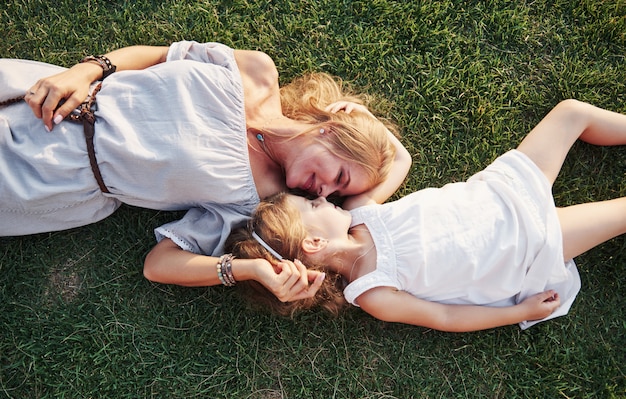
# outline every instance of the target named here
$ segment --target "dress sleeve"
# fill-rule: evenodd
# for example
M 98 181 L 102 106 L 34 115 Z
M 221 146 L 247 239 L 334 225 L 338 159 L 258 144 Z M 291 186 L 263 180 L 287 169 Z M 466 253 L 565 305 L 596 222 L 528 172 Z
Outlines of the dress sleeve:
M 214 256 L 218 256 L 224 254 L 224 245 L 231 231 L 236 228 L 244 226 L 249 217 L 228 206 L 216 206 L 212 208 L 193 208 L 188 211 L 182 219 L 162 225 L 155 230 L 156 240 L 160 241 L 164 238 L 169 238 L 180 247 L 184 250 L 198 254 Z
M 360 307 L 357 302 L 359 296 L 369 290 L 377 287 L 386 286 L 395 288 L 399 290 L 398 284 L 393 281 L 387 274 L 379 270 L 375 270 L 353 281 L 344 288 L 343 294 L 347 302 L 355 306 Z
M 234 49 L 220 43 L 213 42 L 205 43 L 201 43 L 194 41 L 182 41 L 171 44 L 168 52 L 166 61 L 185 60 L 190 60 L 214 64 L 236 70 L 236 66 L 234 56 Z

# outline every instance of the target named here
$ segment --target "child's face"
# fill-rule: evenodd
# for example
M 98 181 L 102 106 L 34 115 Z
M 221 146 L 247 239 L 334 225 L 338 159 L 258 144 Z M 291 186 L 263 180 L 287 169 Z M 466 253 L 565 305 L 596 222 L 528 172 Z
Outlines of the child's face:
M 307 230 L 311 234 L 318 235 L 329 240 L 337 237 L 346 238 L 351 222 L 351 214 L 347 211 L 329 202 L 323 197 L 319 197 L 315 199 L 311 200 L 300 196 L 290 195 L 288 200 L 300 213 L 304 224 Z

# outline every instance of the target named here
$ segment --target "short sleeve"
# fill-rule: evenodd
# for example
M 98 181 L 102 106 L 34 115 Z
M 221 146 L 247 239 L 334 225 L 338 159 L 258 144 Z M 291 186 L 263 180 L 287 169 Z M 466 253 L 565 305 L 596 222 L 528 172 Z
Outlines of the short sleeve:
M 179 60 L 190 60 L 222 66 L 232 70 L 237 70 L 235 62 L 233 49 L 220 43 L 213 42 L 205 43 L 201 43 L 194 41 L 182 41 L 171 44 L 166 59 L 167 62 Z
M 198 254 L 214 256 L 218 256 L 224 253 L 224 245 L 229 235 L 232 230 L 245 225 L 249 217 L 233 208 L 228 206 L 217 206 L 210 208 L 191 208 L 182 219 L 162 225 L 155 230 L 156 240 L 160 241 L 164 238 L 170 239 L 184 250 Z
M 386 286 L 395 288 L 399 290 L 401 288 L 386 274 L 379 270 L 375 270 L 355 280 L 347 285 L 343 291 L 344 297 L 347 302 L 355 306 L 360 307 L 357 302 L 359 296 L 369 290 L 377 287 Z

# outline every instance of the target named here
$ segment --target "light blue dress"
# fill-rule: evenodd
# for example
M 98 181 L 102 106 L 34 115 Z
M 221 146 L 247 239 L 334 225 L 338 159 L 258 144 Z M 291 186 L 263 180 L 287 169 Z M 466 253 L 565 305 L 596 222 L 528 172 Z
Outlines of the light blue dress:
M 221 44 L 184 41 L 172 44 L 165 62 L 144 70 L 116 72 L 104 80 L 97 98 L 95 133 L 95 152 L 104 181 L 111 193 L 103 194 L 99 189 L 89 164 L 82 125 L 65 120 L 49 133 L 24 102 L 0 108 L 0 235 L 18 235 L 66 229 L 95 222 L 109 215 L 123 203 L 152 209 L 173 210 L 196 208 L 189 217 L 203 230 L 197 250 L 207 253 L 222 247 L 224 232 L 243 223 L 259 201 L 248 157 L 243 89 L 233 50 Z M 31 61 L 2 59 L 0 63 L 0 101 L 22 94 L 40 78 L 62 71 L 60 67 Z
M 447 304 L 464 304 L 494 306 L 508 306 L 516 304 L 534 294 L 553 288 L 560 296 L 561 306 L 544 321 L 567 313 L 580 288 L 580 278 L 573 260 L 563 260 L 562 234 L 548 180 L 534 163 L 522 152 L 512 150 L 499 158 L 484 170 L 471 177 L 467 182 L 449 184 L 441 188 L 429 188 L 416 192 L 390 203 L 362 207 L 351 211 L 354 225 L 365 223 L 376 245 L 377 262 L 376 270 L 353 281 L 343 290 L 347 301 L 358 306 L 358 297 L 367 290 L 381 286 L 393 287 L 425 300 Z M 524 329 L 539 321 L 525 321 L 519 324 Z

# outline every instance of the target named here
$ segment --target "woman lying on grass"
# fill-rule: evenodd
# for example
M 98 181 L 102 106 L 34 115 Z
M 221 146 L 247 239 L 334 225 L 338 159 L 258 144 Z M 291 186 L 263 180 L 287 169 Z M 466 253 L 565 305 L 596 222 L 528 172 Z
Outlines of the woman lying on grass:
M 158 243 L 145 260 L 144 276 L 155 282 L 188 286 L 208 286 L 220 284 L 214 267 L 232 227 L 243 225 L 262 198 L 292 188 L 320 196 L 334 195 L 344 198 L 348 207 L 368 198 L 384 203 L 403 181 L 411 165 L 411 157 L 392 131 L 396 127 L 373 116 L 362 103 L 370 97 L 353 91 L 338 78 L 322 73 L 307 74 L 280 88 L 278 71 L 272 59 L 263 52 L 233 49 L 222 44 L 181 41 L 165 46 L 130 46 L 99 56 L 89 56 L 69 69 L 30 60 L 0 59 L 0 237 L 62 230 L 94 223 L 113 213 L 122 203 L 158 210 L 189 210 L 183 218 L 157 228 Z M 228 262 L 234 278 L 259 280 L 283 300 L 296 300 L 304 287 L 312 294 L 305 267 L 288 263 L 279 273 L 265 260 Z
M 511 150 L 465 182 L 420 190 L 392 203 L 367 205 L 347 212 L 320 198 L 311 200 L 288 194 L 279 194 L 260 204 L 246 229 L 235 232 L 230 238 L 235 256 L 299 259 L 326 272 L 328 276 L 318 294 L 311 299 L 283 304 L 261 287 L 243 290 L 248 295 L 256 295 L 255 302 L 269 305 L 280 314 L 291 314 L 298 310 L 320 305 L 336 313 L 344 302 L 341 289 L 346 300 L 381 320 L 411 324 L 446 331 L 472 331 L 519 323 L 523 330 L 540 321 L 566 314 L 580 288 L 580 278 L 572 258 L 626 231 L 626 197 L 556 209 L 550 190 L 569 150 L 577 139 L 596 145 L 626 145 L 626 116 L 573 100 L 566 100 L 556 106 L 528 135 L 515 150 Z

